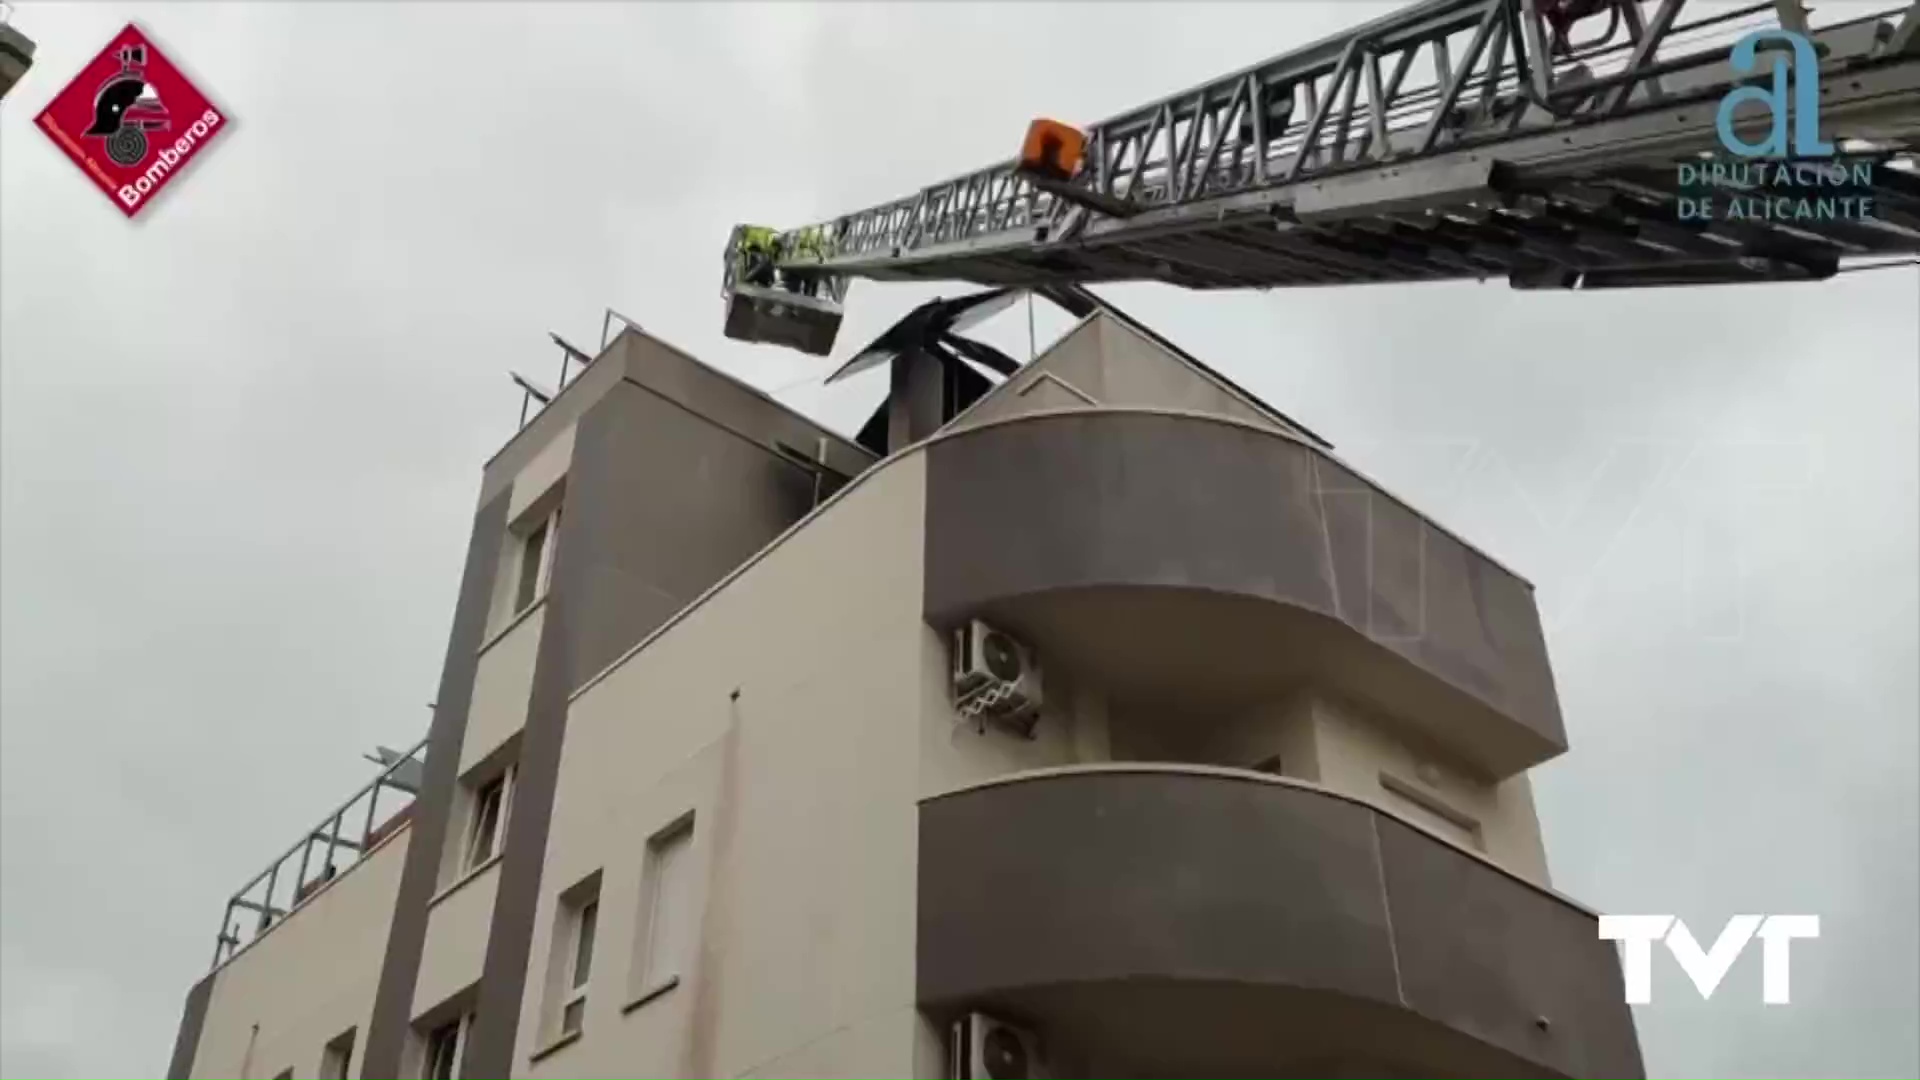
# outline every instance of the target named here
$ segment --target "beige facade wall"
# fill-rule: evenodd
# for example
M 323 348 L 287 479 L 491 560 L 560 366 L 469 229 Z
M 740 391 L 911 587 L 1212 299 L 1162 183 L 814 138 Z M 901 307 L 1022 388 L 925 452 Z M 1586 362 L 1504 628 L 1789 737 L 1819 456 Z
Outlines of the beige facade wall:
M 1113 407 L 1163 408 L 1221 415 L 1297 434 L 1290 426 L 1279 423 L 1271 414 L 1216 380 L 1169 357 L 1160 345 L 1117 319 L 1101 319 L 1100 334 L 1106 363 L 1101 388 L 1103 403 Z
M 1173 723 L 1163 710 L 1113 706 L 1112 760 L 1186 763 L 1234 768 L 1259 768 L 1277 757 L 1280 775 L 1314 783 L 1368 802 L 1462 846 L 1475 850 L 1515 873 L 1544 886 L 1550 884 L 1528 776 L 1524 773 L 1498 783 L 1485 780 L 1387 719 L 1310 687 L 1230 718 L 1183 718 Z
M 1319 783 L 1321 775 L 1312 700 L 1308 695 L 1296 695 L 1235 716 L 1231 721 L 1209 729 L 1192 756 L 1197 763 L 1237 768 L 1257 768 L 1270 759 L 1279 758 L 1278 775 Z
M 490 482 L 508 490 L 507 539 L 502 543 L 491 589 L 483 651 L 492 651 L 504 637 L 514 634 L 529 617 L 530 611 L 516 608 L 519 581 L 522 574 L 525 538 L 538 525 L 547 521 L 561 499 L 575 444 L 578 423 L 570 423 L 549 431 L 530 427 L 515 444 L 519 454 L 514 461 L 496 464 L 489 473 Z M 518 470 L 508 476 L 500 473 L 508 464 L 520 464 Z M 610 388 L 598 388 L 599 397 L 610 392 Z M 551 546 L 555 538 L 549 533 L 546 543 Z M 479 690 L 476 686 L 476 706 L 479 702 Z M 469 751 L 473 743 L 470 736 L 467 741 Z M 523 717 L 514 721 L 517 728 Z
M 499 884 L 500 864 L 496 859 L 456 878 L 452 884 L 438 893 L 431 903 L 410 1017 L 418 1017 L 476 982 L 480 978 L 496 891 Z
M 1225 416 L 1298 435 L 1298 431 L 1225 384 L 1169 355 L 1159 344 L 1117 319 L 1099 313 L 1078 324 L 1045 352 L 979 402 L 952 425 L 957 430 L 1029 412 L 1098 405 L 1113 408 L 1144 408 L 1197 412 Z
M 571 463 L 577 424 L 570 424 L 558 431 L 535 452 L 526 465 L 514 478 L 507 519 L 511 523 L 519 523 L 532 512 L 539 509 L 538 505 L 563 479 Z
M 1059 672 L 1047 677 L 1043 665 L 1042 710 L 1029 739 L 1015 736 L 997 727 L 961 718 L 953 705 L 950 680 L 950 644 L 922 623 L 919 629 L 921 681 L 917 713 L 920 719 L 918 796 L 927 797 L 965 788 L 986 780 L 1025 770 L 1108 760 L 1104 731 L 1104 702 L 1093 689 L 1073 687 Z
M 599 928 L 581 1038 L 528 1066 L 530 1075 L 901 1075 L 912 1068 L 915 806 L 920 790 L 914 769 L 928 694 L 927 664 L 945 659 L 920 620 L 924 463 L 914 456 L 875 472 L 578 696 L 570 711 L 519 1043 L 523 1056 L 552 1042 L 551 972 L 561 893 L 597 871 L 601 876 Z M 691 812 L 698 916 L 693 932 L 704 947 L 676 987 L 631 1010 L 624 1008 L 651 988 L 636 983 L 647 839 Z
M 622 331 L 591 365 L 579 373 L 549 405 L 542 409 L 488 461 L 484 468 L 478 505 L 484 505 L 515 482 L 556 440 L 567 438 L 580 416 L 627 375 L 631 346 L 642 337 L 630 331 Z
M 463 777 L 524 727 L 536 657 L 546 610 L 540 603 L 483 649 L 478 659 L 466 733 L 462 741 L 459 774 Z
M 355 1029 L 355 1071 L 365 1038 L 385 950 L 388 929 L 411 831 L 406 827 L 347 870 L 217 972 L 192 1069 L 193 1077 L 266 1080 L 290 1068 L 298 1078 L 315 1076 L 326 1044 L 350 1029 Z
M 1352 704 L 1317 695 L 1311 698 L 1317 781 L 1333 790 L 1359 797 L 1450 840 L 1474 848 L 1512 872 L 1546 887 L 1550 883 L 1528 775 L 1523 774 L 1492 784 L 1395 729 L 1395 725 Z
M 564 475 L 573 447 L 573 427 L 564 430 L 561 437 L 543 451 L 511 485 L 508 525 L 491 588 L 485 637 L 488 645 L 512 631 L 526 617 L 531 606 L 518 607 L 520 579 L 525 571 L 526 545 L 529 534 L 548 522 L 562 499 Z M 543 562 L 551 564 L 555 538 L 552 529 L 546 530 Z M 549 580 L 542 576 L 534 596 L 542 599 Z

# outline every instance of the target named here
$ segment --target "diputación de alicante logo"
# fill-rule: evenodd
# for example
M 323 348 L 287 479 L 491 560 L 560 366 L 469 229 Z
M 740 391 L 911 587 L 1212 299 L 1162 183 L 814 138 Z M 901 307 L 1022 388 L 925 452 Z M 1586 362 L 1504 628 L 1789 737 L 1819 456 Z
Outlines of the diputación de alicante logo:
M 228 118 L 133 24 L 129 24 L 40 112 L 36 123 L 129 219 L 137 214 L 231 124 Z

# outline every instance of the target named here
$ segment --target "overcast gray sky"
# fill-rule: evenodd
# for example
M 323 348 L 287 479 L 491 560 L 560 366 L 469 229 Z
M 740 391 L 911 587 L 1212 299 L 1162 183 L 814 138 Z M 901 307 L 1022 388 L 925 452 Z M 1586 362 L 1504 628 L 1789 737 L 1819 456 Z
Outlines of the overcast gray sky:
M 809 385 L 829 364 L 720 337 L 719 248 L 734 221 L 798 224 L 881 200 L 1010 154 L 1033 115 L 1090 121 L 1362 20 L 1378 8 L 1361 3 L 1166 5 L 266 4 L 18 5 L 13 21 L 40 43 L 36 67 L 0 108 L 0 1074 L 46 1076 L 159 1075 L 188 985 L 206 969 L 223 898 L 369 774 L 360 753 L 425 733 L 482 460 L 512 432 L 518 403 L 507 369 L 552 378 L 551 329 L 591 346 L 605 306 L 846 431 L 882 393 L 873 375 L 829 390 Z M 1334 441 L 1347 458 L 1537 583 L 1574 750 L 1538 773 L 1538 798 L 1556 884 L 1602 911 L 1679 913 L 1706 937 L 1734 913 L 1818 913 L 1824 936 L 1793 951 L 1793 1005 L 1762 1008 L 1756 949 L 1704 1003 L 1665 960 L 1639 1022 L 1655 1076 L 1914 1076 L 1920 1068 L 1920 780 L 1920 526 L 1920 277 L 1901 269 L 1816 286 L 1579 296 L 1512 293 L 1499 284 L 1207 296 L 1148 286 L 1109 290 L 1113 300 Z M 137 223 L 128 223 L 31 122 L 48 98 L 134 15 L 235 124 Z M 845 351 L 935 290 L 860 283 L 841 342 Z M 987 335 L 1024 350 L 1023 319 Z

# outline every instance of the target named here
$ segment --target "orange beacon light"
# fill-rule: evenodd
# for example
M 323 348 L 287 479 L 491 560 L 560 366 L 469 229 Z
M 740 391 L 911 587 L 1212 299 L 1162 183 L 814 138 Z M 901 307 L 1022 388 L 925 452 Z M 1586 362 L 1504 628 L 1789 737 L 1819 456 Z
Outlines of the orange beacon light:
M 1060 181 L 1069 180 L 1078 170 L 1083 160 L 1086 144 L 1086 136 L 1073 126 L 1049 119 L 1036 119 L 1029 127 L 1018 162 L 1021 171 Z

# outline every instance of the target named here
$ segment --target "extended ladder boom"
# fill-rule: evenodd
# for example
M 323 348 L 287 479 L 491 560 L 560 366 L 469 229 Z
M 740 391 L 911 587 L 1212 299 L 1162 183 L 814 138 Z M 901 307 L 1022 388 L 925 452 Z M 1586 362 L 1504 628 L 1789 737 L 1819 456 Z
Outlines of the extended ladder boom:
M 1849 256 L 1920 253 L 1920 178 L 1912 171 L 1920 136 L 1920 3 L 1812 27 L 1797 0 L 1774 0 L 1730 9 L 1687 0 L 1425 0 L 1389 16 L 1082 130 L 1037 121 L 1020 157 L 818 225 L 781 233 L 737 229 L 727 255 L 728 335 L 827 352 L 850 278 L 957 280 L 998 286 L 1153 279 L 1191 288 L 1235 288 L 1505 277 L 1518 287 L 1590 287 L 1826 278 Z M 1833 144 L 1834 197 L 1868 201 L 1791 221 L 1720 218 L 1698 210 L 1706 195 L 1777 192 L 1734 170 L 1689 178 L 1679 166 L 1726 154 L 1718 121 L 1723 97 L 1740 85 L 1772 86 L 1777 55 L 1797 80 L 1817 61 L 1819 133 Z M 1765 142 L 1775 119 L 1763 102 L 1733 110 L 1732 133 L 1748 144 Z M 1732 46 L 1758 30 L 1772 38 L 1740 62 Z

